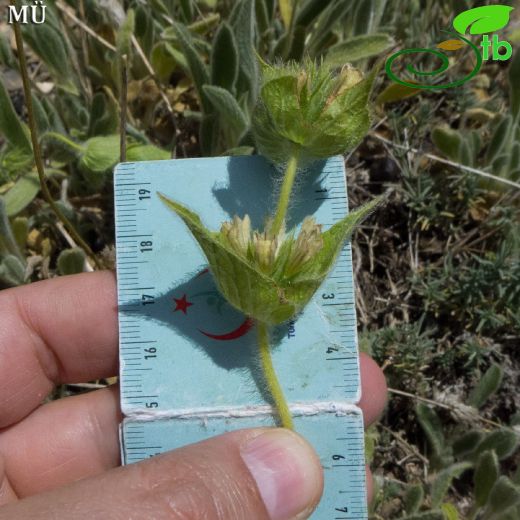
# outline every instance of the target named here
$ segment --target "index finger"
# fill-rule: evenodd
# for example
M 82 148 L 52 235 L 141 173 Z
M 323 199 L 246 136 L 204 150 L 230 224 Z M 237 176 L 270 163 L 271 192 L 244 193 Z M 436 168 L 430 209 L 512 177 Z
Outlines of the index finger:
M 115 275 L 107 271 L 62 277 L 0 292 L 0 428 L 16 423 L 39 405 L 58 382 L 80 382 L 117 375 L 118 350 L 117 301 Z

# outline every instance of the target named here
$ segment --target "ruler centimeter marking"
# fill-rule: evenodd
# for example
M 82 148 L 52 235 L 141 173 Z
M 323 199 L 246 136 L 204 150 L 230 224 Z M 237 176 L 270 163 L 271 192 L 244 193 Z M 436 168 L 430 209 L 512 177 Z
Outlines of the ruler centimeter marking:
M 152 342 L 154 338 L 144 339 L 138 334 L 146 309 L 143 309 L 143 297 L 153 296 L 154 285 L 141 267 L 150 263 L 145 256 L 147 244 L 153 241 L 153 232 L 144 214 L 135 212 L 120 214 L 120 210 L 116 207 L 117 263 L 119 286 L 119 306 L 124 309 L 127 322 L 135 326 L 133 338 L 123 330 L 120 335 L 123 358 L 126 362 L 121 377 L 123 387 L 127 376 L 144 378 L 143 372 L 148 372 L 150 367 L 144 367 L 143 359 L 131 355 L 131 350 L 127 348 L 131 340 L 141 339 L 142 351 Z M 341 328 L 339 331 L 331 331 L 331 344 L 327 350 L 330 355 L 325 358 L 327 362 L 335 362 L 341 365 L 343 370 L 339 381 L 335 381 L 334 387 L 342 390 L 347 399 L 359 386 L 357 342 L 351 252 L 348 244 L 343 250 L 333 271 L 315 298 L 321 298 L 320 305 L 326 310 L 333 307 Z M 323 170 L 324 179 L 320 190 L 316 190 L 315 200 L 323 200 L 324 205 L 331 200 L 330 193 L 343 193 L 331 208 L 332 221 L 327 225 L 332 225 L 343 217 L 347 211 L 343 164 L 333 164 Z M 156 191 L 150 188 L 153 180 L 146 178 L 138 182 L 135 163 L 125 163 L 124 180 L 120 181 L 118 168 L 116 178 L 116 206 L 119 201 L 120 187 L 131 183 L 133 192 L 131 197 L 126 193 L 125 198 L 135 203 L 136 209 L 146 212 Z M 137 388 L 128 399 L 129 404 L 155 406 L 146 398 L 140 398 Z M 129 233 L 122 228 L 129 219 L 136 219 L 136 231 Z M 132 312 L 139 315 L 132 318 Z
M 327 414 L 307 423 L 299 417 L 294 418 L 297 431 L 306 437 L 315 447 L 325 471 L 324 495 L 312 518 L 316 520 L 367 520 L 364 460 L 363 450 L 358 447 L 363 445 L 363 423 L 361 414 L 356 414 L 337 417 L 333 414 Z M 254 420 L 247 418 L 234 418 L 230 426 L 229 418 L 182 420 L 185 429 L 179 433 L 173 420 L 147 421 L 126 421 L 123 427 L 123 435 L 125 463 L 138 462 L 166 451 L 177 448 L 190 442 L 196 442 L 212 435 L 235 429 L 263 426 L 272 426 L 271 418 L 266 415 Z M 328 442 L 323 442 L 326 434 Z
M 157 298 L 154 270 L 157 261 L 155 244 L 154 205 L 160 203 L 156 196 L 157 189 L 153 171 L 134 163 L 125 163 L 118 166 L 114 176 L 118 289 L 120 354 L 121 360 L 121 397 L 124 414 L 131 415 L 133 410 L 162 411 L 164 395 L 157 390 L 156 377 L 162 361 L 168 353 L 150 325 L 151 310 Z M 332 325 L 328 332 L 329 342 L 324 348 L 323 364 L 338 367 L 328 372 L 331 376 L 328 388 L 314 398 L 319 401 L 334 394 L 334 400 L 342 399 L 352 402 L 360 387 L 351 249 L 348 244 L 342 251 L 334 269 L 316 295 L 315 300 L 324 316 L 330 318 Z M 362 417 L 355 415 L 335 418 L 326 435 L 334 438 L 334 451 L 345 457 L 327 467 L 338 477 L 327 481 L 327 493 L 343 498 L 345 505 L 334 508 L 334 516 L 317 516 L 312 518 L 366 519 L 366 501 Z M 313 190 L 314 200 L 329 217 L 320 221 L 326 228 L 343 218 L 348 209 L 343 158 L 332 158 L 323 169 L 320 189 Z M 162 442 L 168 435 L 157 434 L 157 421 L 142 422 L 126 419 L 122 431 L 124 463 L 136 462 L 175 447 Z M 315 445 L 322 460 L 330 456 L 319 451 L 320 439 L 316 439 Z M 348 473 L 348 489 L 341 489 L 341 482 Z M 161 162 L 156 162 L 157 168 L 161 168 Z M 299 325 L 296 321 L 296 337 Z

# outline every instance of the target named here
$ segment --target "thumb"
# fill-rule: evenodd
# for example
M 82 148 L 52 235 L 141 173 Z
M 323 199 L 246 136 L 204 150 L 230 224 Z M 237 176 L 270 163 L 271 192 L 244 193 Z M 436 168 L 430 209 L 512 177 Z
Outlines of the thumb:
M 262 428 L 235 431 L 175 450 L 139 463 L 111 470 L 98 476 L 78 481 L 65 487 L 24 499 L 0 509 L 0 520 L 47 520 L 51 518 L 98 519 L 148 519 L 275 520 L 302 520 L 308 518 L 319 501 L 323 486 L 323 478 L 319 459 L 309 444 L 298 435 L 286 429 Z

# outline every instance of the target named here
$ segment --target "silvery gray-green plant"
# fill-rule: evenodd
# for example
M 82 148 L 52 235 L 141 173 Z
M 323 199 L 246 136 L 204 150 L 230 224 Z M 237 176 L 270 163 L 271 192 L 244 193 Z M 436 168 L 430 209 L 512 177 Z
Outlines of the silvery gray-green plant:
M 286 164 L 286 169 L 275 213 L 267 219 L 264 230 L 252 230 L 249 215 L 240 218 L 236 215 L 231 222 L 224 222 L 219 232 L 208 230 L 195 212 L 160 194 L 161 199 L 182 218 L 204 252 L 217 285 L 230 304 L 256 321 L 263 370 L 283 425 L 292 428 L 292 419 L 271 362 L 269 342 L 269 327 L 285 322 L 300 313 L 331 270 L 345 241 L 352 232 L 354 226 L 373 210 L 378 201 L 373 202 L 350 214 L 326 231 L 310 216 L 305 219 L 298 234 L 295 230 L 286 231 L 286 216 L 296 176 L 306 174 L 299 166 L 343 152 L 359 143 L 369 128 L 370 117 L 368 99 L 375 74 L 363 78 L 361 71 L 346 66 L 336 76 L 327 68 L 308 59 L 301 66 L 294 63 L 272 66 L 263 63 L 263 80 L 253 120 L 253 130 L 259 151 L 277 165 Z
M 508 72 L 509 96 L 511 111 L 506 114 L 496 113 L 480 106 L 474 107 L 466 111 L 463 120 L 472 120 L 484 123 L 481 129 L 472 129 L 465 127 L 455 130 L 446 124 L 437 126 L 432 130 L 431 137 L 437 148 L 446 156 L 453 161 L 472 167 L 478 167 L 500 178 L 494 180 L 484 179 L 481 183 L 483 187 L 490 188 L 497 191 L 504 191 L 510 189 L 510 185 L 517 186 L 520 181 L 520 54 L 516 53 L 511 61 Z
M 447 499 L 447 495 L 454 481 L 467 472 L 472 472 L 473 488 L 473 503 L 463 518 L 470 520 L 513 520 L 519 518 L 520 510 L 520 470 L 508 478 L 500 466 L 500 462 L 513 454 L 518 448 L 519 440 L 514 428 L 504 426 L 489 432 L 477 427 L 473 429 L 457 430 L 457 435 L 447 435 L 446 430 L 434 409 L 420 403 L 416 408 L 417 419 L 425 434 L 431 449 L 431 485 L 414 484 L 407 486 L 403 496 L 404 509 L 407 515 L 404 520 L 460 518 L 458 511 Z M 503 376 L 503 372 L 499 365 L 491 365 L 469 395 L 465 413 L 475 421 L 481 420 L 477 411 L 499 390 Z M 423 510 L 426 501 L 428 510 Z

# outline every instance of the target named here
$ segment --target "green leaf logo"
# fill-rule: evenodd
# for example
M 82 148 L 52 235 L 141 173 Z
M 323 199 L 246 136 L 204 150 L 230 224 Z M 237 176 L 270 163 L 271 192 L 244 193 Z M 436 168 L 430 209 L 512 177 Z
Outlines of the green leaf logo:
M 460 14 L 454 19 L 453 24 L 454 28 L 461 34 L 465 34 L 468 29 L 470 34 L 484 34 L 494 32 L 500 30 L 508 24 L 511 12 L 514 8 L 509 6 L 501 5 L 489 5 L 475 8 L 465 11 Z

